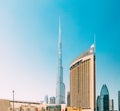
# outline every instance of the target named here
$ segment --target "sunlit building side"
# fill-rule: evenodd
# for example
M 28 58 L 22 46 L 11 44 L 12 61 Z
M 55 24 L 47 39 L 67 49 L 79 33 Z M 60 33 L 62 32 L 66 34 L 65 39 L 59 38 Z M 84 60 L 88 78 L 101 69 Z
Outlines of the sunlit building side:
M 96 97 L 96 82 L 95 65 L 95 58 L 94 49 L 94 45 L 92 45 L 88 50 L 83 53 L 78 57 L 74 60 L 73 61 L 70 65 L 70 106 L 73 107 L 82 108 L 83 111 L 95 111 Z
M 114 100 L 112 98 L 109 102 L 109 109 L 110 111 L 114 111 Z

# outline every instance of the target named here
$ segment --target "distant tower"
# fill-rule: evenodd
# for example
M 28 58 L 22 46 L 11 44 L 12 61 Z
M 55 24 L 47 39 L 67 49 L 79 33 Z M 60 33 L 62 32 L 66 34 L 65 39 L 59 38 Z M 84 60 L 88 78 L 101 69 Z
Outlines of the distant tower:
M 48 95 L 45 95 L 44 101 L 47 105 L 48 103 Z
M 67 92 L 67 106 L 70 106 L 70 92 Z
M 100 111 L 109 111 L 109 94 L 107 86 L 104 84 L 102 87 L 100 95 Z
M 118 111 L 120 111 L 120 91 L 118 91 Z
M 62 59 L 62 47 L 61 34 L 61 30 L 60 17 L 59 18 L 59 28 L 58 43 L 58 64 L 57 69 L 58 67 L 57 71 L 58 69 L 57 76 L 56 91 L 56 104 L 64 104 L 65 102 L 65 86 L 63 82 L 63 74 Z
M 55 104 L 55 97 L 50 97 L 50 104 Z
M 112 98 L 109 102 L 109 111 L 114 111 L 114 100 Z

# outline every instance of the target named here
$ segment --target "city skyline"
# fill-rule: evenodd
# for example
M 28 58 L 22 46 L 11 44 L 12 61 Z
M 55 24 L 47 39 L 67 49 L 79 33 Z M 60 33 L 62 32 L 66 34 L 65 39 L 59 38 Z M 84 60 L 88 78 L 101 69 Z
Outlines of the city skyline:
M 86 50 L 94 41 L 94 33 L 96 36 L 96 74 L 97 92 L 96 96 L 100 93 L 100 89 L 103 84 L 107 84 L 109 91 L 110 95 L 110 99 L 114 99 L 115 109 L 118 109 L 117 96 L 118 90 L 120 90 L 119 84 L 120 78 L 120 72 L 119 68 L 120 64 L 120 49 L 119 45 L 120 37 L 120 17 L 119 13 L 120 7 L 119 8 L 120 2 L 119 0 L 114 1 L 110 0 L 102 0 L 99 2 L 93 0 L 91 1 L 65 1 L 61 0 L 55 1 L 56 0 L 48 1 L 47 0 L 25 1 L 24 0 L 18 1 L 12 0 L 7 2 L 0 0 L 0 53 L 0 77 L 1 75 L 0 81 L 1 93 L 0 98 L 5 98 L 12 99 L 12 90 L 15 89 L 15 99 L 20 100 L 40 101 L 47 93 L 49 97 L 51 96 L 55 96 L 56 91 L 57 57 L 57 51 L 58 29 L 58 20 L 59 14 L 61 18 L 63 51 L 64 82 L 66 86 L 66 92 L 69 91 L 69 79 L 70 75 L 69 70 L 69 66 L 73 59 Z

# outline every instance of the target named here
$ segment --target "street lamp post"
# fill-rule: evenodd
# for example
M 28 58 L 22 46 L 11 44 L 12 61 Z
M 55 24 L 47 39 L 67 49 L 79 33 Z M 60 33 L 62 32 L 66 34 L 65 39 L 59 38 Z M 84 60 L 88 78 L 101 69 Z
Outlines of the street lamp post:
M 13 91 L 13 111 L 14 111 L 14 89 Z

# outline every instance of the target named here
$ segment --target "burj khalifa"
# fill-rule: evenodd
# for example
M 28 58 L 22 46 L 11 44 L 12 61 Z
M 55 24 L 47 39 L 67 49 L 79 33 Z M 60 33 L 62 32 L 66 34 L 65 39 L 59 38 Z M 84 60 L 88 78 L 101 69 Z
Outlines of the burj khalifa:
M 59 27 L 58 42 L 58 57 L 57 72 L 57 76 L 56 91 L 56 104 L 64 104 L 65 102 L 65 86 L 63 82 L 63 74 L 62 59 L 62 45 L 61 34 L 61 30 L 60 17 L 59 18 Z

